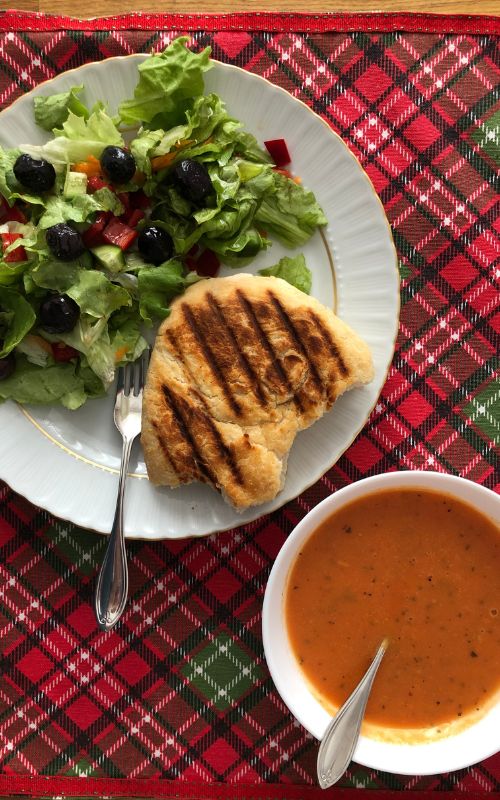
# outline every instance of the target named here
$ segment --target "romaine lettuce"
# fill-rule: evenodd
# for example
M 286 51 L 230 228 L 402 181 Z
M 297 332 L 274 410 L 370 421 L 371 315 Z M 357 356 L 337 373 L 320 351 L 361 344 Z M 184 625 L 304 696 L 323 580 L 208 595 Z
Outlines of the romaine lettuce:
M 55 138 L 43 145 L 35 145 L 23 144 L 19 146 L 20 151 L 28 154 L 37 159 L 45 159 L 53 164 L 55 168 L 61 170 L 68 164 L 73 164 L 87 159 L 89 155 L 99 158 L 104 148 L 108 145 L 123 146 L 124 142 L 121 134 L 110 116 L 103 109 L 96 109 L 87 120 L 70 111 L 68 116 L 61 128 L 54 130 Z
M 79 223 L 88 221 L 92 214 L 101 211 L 110 211 L 117 216 L 124 212 L 123 206 L 116 194 L 105 187 L 92 194 L 81 194 L 69 199 L 62 196 L 53 195 L 46 198 L 45 207 L 41 212 L 38 222 L 39 229 L 43 230 L 61 222 L 73 221 Z
M 0 285 L 0 358 L 4 357 L 14 349 L 14 348 L 32 328 L 36 319 L 36 314 L 30 303 L 17 290 Z
M 261 223 L 268 232 L 275 235 L 278 240 L 291 248 L 301 246 L 306 243 L 318 227 L 326 224 L 327 220 L 313 193 L 286 177 L 278 173 L 274 173 L 274 191 L 266 194 L 256 214 L 256 222 Z
M 272 276 L 281 278 L 305 293 L 309 295 L 312 284 L 312 274 L 306 264 L 304 255 L 300 254 L 294 257 L 284 257 L 276 264 L 270 267 L 259 270 L 259 274 L 263 276 Z
M 119 107 L 119 117 L 127 126 L 143 122 L 152 123 L 149 127 L 167 129 L 184 122 L 184 112 L 193 99 L 204 93 L 203 73 L 212 67 L 209 58 L 211 48 L 206 48 L 199 54 L 194 53 L 185 47 L 189 37 L 180 37 L 175 40 L 161 53 L 153 55 L 139 65 L 139 81 L 135 89 L 133 99 L 122 102 Z
M 190 285 L 201 278 L 195 273 L 186 274 L 182 265 L 178 260 L 172 259 L 157 267 L 151 267 L 139 270 L 138 275 L 138 281 L 140 312 L 142 319 L 148 324 L 152 324 L 153 320 L 161 320 L 170 314 L 170 303 L 172 299 L 183 291 Z
M 35 122 L 42 128 L 47 131 L 51 131 L 65 122 L 70 112 L 85 119 L 89 117 L 89 112 L 86 106 L 81 102 L 77 96 L 83 89 L 83 86 L 74 86 L 67 92 L 59 93 L 47 96 L 39 96 L 34 98 L 34 112 Z
M 24 355 L 17 355 L 16 360 L 16 368 L 14 373 L 6 379 L 0 381 L 0 400 L 11 399 L 20 403 L 43 404 L 53 404 L 58 402 L 72 410 L 78 408 L 85 402 L 87 395 L 83 378 L 77 374 L 77 365 L 73 363 L 60 363 L 42 367 L 30 363 Z

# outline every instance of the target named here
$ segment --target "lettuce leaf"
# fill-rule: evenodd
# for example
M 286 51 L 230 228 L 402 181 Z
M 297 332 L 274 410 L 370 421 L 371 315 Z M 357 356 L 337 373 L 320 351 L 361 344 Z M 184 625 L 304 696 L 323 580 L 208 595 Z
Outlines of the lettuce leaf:
M 209 59 L 211 48 L 206 48 L 199 54 L 193 53 L 184 46 L 189 40 L 186 36 L 175 39 L 162 53 L 151 56 L 139 65 L 139 81 L 135 89 L 133 98 L 121 103 L 118 111 L 121 121 L 128 126 L 140 123 L 154 123 L 149 127 L 167 129 L 184 122 L 184 113 L 191 99 L 204 93 L 203 73 L 212 66 Z
M 91 194 L 81 194 L 70 199 L 57 195 L 50 195 L 45 200 L 45 207 L 38 220 L 38 229 L 43 230 L 61 222 L 73 221 L 79 223 L 88 221 L 91 215 L 100 211 L 110 211 L 117 216 L 123 213 L 124 207 L 115 193 L 105 187 Z
M 246 160 L 273 165 L 274 163 L 268 151 L 261 147 L 253 134 L 242 130 L 238 132 L 235 138 L 236 140 L 236 149 Z
M 52 163 L 56 169 L 61 170 L 65 165 L 83 161 L 90 155 L 99 158 L 104 148 L 108 145 L 124 146 L 123 138 L 110 116 L 103 109 L 98 108 L 86 120 L 70 111 L 67 118 L 60 129 L 54 129 L 55 138 L 43 145 L 34 145 L 24 144 L 20 145 L 21 152 L 27 153 L 37 159 L 43 158 Z
M 87 359 L 89 366 L 94 373 L 102 382 L 107 389 L 114 379 L 115 373 L 116 362 L 114 349 L 110 341 L 109 333 L 107 325 L 101 336 L 92 343 L 84 353 Z
M 34 284 L 38 287 L 55 291 L 60 293 L 64 293 L 73 285 L 78 281 L 78 277 L 82 268 L 79 260 L 65 262 L 61 267 L 61 262 L 53 258 L 43 260 L 31 270 L 30 276 Z
M 5 149 L 0 146 L 0 194 L 8 201 L 10 200 L 13 192 L 15 192 L 18 185 L 13 172 L 13 167 L 16 160 L 20 154 L 20 150 L 16 149 Z
M 86 358 L 86 363 L 102 383 L 104 387 L 108 388 L 114 378 L 115 370 L 115 353 L 111 345 L 107 321 L 104 317 L 97 320 L 83 313 L 72 331 L 55 335 L 44 333 L 44 337 L 50 342 L 61 341 L 78 351 Z
M 40 336 L 29 333 L 16 345 L 16 354 L 23 353 L 30 363 L 40 366 L 46 366 L 50 363 L 54 363 L 53 356 L 45 340 Z
M 34 112 L 35 122 L 42 128 L 47 131 L 51 131 L 65 122 L 70 112 L 85 119 L 89 118 L 89 111 L 85 105 L 78 99 L 77 95 L 83 90 L 83 86 L 73 86 L 68 92 L 59 93 L 47 96 L 39 96 L 34 98 Z
M 29 267 L 29 262 L 7 262 L 0 261 L 0 286 L 9 286 L 14 285 L 21 279 L 23 274 Z
M 97 319 L 103 318 L 108 319 L 114 311 L 124 306 L 131 306 L 132 300 L 128 291 L 122 287 L 114 284 L 101 272 L 96 270 L 80 270 L 74 283 L 66 289 L 66 294 L 74 300 L 79 306 L 82 314 L 86 314 Z
M 118 364 L 135 361 L 148 346 L 147 342 L 141 334 L 140 329 L 142 321 L 141 317 L 131 317 L 123 323 L 115 330 L 110 332 L 111 345 L 114 352 L 115 363 Z
M 155 149 L 154 156 L 163 155 L 171 151 L 173 145 L 191 140 L 193 147 L 182 150 L 182 157 L 191 157 L 197 153 L 196 148 L 205 143 L 217 131 L 217 141 L 210 142 L 216 151 L 227 144 L 232 142 L 236 139 L 229 129 L 234 127 L 238 129 L 242 127 L 241 123 L 229 117 L 224 103 L 218 95 L 212 94 L 198 96 L 193 100 L 192 108 L 186 110 L 185 115 L 186 124 L 177 126 L 167 131 Z M 223 127 L 226 123 L 230 123 L 228 130 Z
M 312 274 L 306 264 L 304 255 L 300 254 L 294 257 L 284 257 L 276 264 L 272 266 L 258 271 L 261 276 L 273 276 L 281 278 L 305 293 L 309 295 L 312 284 Z
M 163 190 L 162 200 L 155 208 L 152 218 L 160 222 L 173 238 L 176 253 L 185 254 L 197 243 L 204 245 L 218 254 L 224 262 L 233 266 L 241 266 L 252 260 L 258 252 L 272 244 L 254 223 L 254 218 L 264 196 L 274 188 L 274 174 L 269 165 L 255 163 L 239 158 L 233 160 L 230 164 L 206 163 L 214 191 L 214 196 L 203 208 L 196 208 L 177 193 L 176 188 L 168 184 Z M 213 145 L 218 141 L 215 135 Z
M 215 239 L 201 239 L 202 243 L 206 243 L 207 247 L 219 255 L 221 261 L 226 264 L 234 268 L 243 266 L 250 262 L 261 250 L 265 249 L 271 245 L 271 241 L 267 239 L 254 227 L 249 227 L 231 238 L 219 240 Z
M 139 270 L 138 275 L 139 307 L 141 317 L 146 323 L 151 325 L 153 321 L 163 319 L 169 315 L 170 311 L 169 305 L 172 299 L 183 291 L 190 285 L 201 279 L 196 273 L 189 273 L 185 276 L 182 264 L 177 259 L 172 259 L 158 266 Z
M 77 368 L 76 373 L 83 382 L 85 394 L 90 398 L 100 397 L 106 394 L 106 388 L 101 380 L 90 367 L 86 358 L 83 355 Z
M 75 114 L 70 111 L 67 118 L 62 125 L 61 129 L 53 131 L 55 136 L 63 136 L 74 141 L 87 140 L 98 142 L 107 145 L 123 146 L 123 138 L 113 120 L 103 108 L 96 108 L 88 118 L 84 118 Z
M 153 131 L 145 130 L 132 140 L 130 147 L 131 152 L 135 159 L 138 170 L 144 173 L 147 177 L 151 177 L 151 154 L 164 137 L 164 130 L 155 130 Z
M 5 357 L 23 338 L 31 329 L 35 323 L 36 315 L 30 303 L 16 290 L 2 286 L 0 286 L 0 358 Z
M 288 247 L 296 247 L 305 244 L 315 231 L 318 226 L 327 225 L 327 220 L 313 193 L 305 189 L 290 179 L 274 171 L 274 191 L 266 194 L 255 216 L 256 222 L 261 223 L 265 229 Z
M 16 360 L 16 369 L 12 375 L 0 382 L 0 400 L 11 399 L 20 403 L 43 404 L 52 404 L 60 402 L 69 409 L 75 409 L 79 407 L 85 402 L 87 395 L 84 381 L 77 373 L 77 365 L 71 362 L 55 364 L 43 367 L 30 363 L 24 355 L 17 355 Z
M 151 173 L 150 159 L 159 156 L 169 153 L 177 146 L 182 144 L 183 148 L 179 152 L 179 158 L 190 157 L 192 150 L 186 146 L 186 142 L 198 145 L 210 137 L 215 129 L 221 122 L 229 119 L 223 102 L 216 94 L 206 96 L 202 95 L 194 99 L 192 108 L 186 111 L 184 117 L 184 124 L 177 125 L 167 130 L 162 129 L 156 130 L 142 129 L 132 141 L 130 146 L 138 167 L 142 171 L 149 177 Z

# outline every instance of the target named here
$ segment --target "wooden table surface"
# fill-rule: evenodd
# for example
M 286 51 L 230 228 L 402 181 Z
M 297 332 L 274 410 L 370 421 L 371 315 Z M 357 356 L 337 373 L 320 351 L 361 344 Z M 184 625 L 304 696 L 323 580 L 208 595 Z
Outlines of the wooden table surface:
M 137 11 L 191 13 L 196 12 L 217 13 L 233 11 L 297 11 L 314 13 L 326 11 L 370 12 L 379 11 L 397 12 L 398 11 L 428 13 L 485 14 L 500 16 L 500 0 L 407 0 L 328 0 L 200 0 L 140 0 L 80 0 L 76 3 L 71 0 L 0 0 L 0 8 L 8 8 L 64 14 L 81 17 L 103 16 L 131 11 Z

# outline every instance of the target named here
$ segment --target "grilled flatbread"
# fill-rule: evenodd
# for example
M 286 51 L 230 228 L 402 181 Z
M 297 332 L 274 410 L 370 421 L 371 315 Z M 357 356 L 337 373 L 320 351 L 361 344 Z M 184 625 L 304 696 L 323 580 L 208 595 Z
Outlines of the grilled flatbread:
M 161 324 L 152 354 L 143 404 L 142 441 L 149 479 L 155 484 L 174 486 L 200 480 L 215 487 L 237 510 L 272 500 L 284 485 L 288 452 L 298 431 L 309 426 L 326 412 L 343 392 L 355 385 L 369 382 L 374 375 L 370 351 L 364 341 L 322 304 L 278 278 L 241 275 L 199 281 L 173 303 L 170 316 Z

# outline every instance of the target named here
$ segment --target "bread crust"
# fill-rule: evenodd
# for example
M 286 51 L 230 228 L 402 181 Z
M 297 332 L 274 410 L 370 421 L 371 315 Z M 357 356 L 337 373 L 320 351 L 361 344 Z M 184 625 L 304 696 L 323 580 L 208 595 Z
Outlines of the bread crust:
M 198 480 L 217 488 L 234 507 L 240 510 L 273 499 L 283 486 L 288 452 L 298 431 L 309 426 L 326 412 L 340 395 L 352 386 L 369 382 L 373 376 L 373 364 L 368 346 L 353 330 L 320 303 L 280 279 L 240 274 L 228 277 L 207 279 L 196 283 L 172 304 L 171 315 L 160 325 L 151 359 L 143 405 L 142 440 L 149 479 L 155 484 L 174 486 Z

